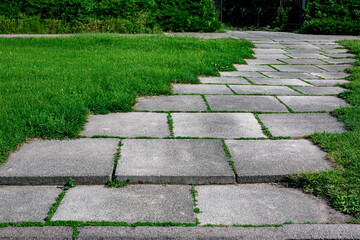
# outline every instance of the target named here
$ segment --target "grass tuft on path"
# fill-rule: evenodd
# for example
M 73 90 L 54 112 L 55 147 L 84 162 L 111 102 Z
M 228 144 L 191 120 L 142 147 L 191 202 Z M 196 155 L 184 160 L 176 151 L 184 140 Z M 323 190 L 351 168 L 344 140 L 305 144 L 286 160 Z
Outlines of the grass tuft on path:
M 325 171 L 318 173 L 303 173 L 290 176 L 290 183 L 295 186 L 299 187 L 303 187 L 305 191 L 328 199 L 333 207 L 345 213 L 352 214 L 360 223 L 360 40 L 345 40 L 339 42 L 351 50 L 349 51 L 356 54 L 357 60 L 355 64 L 357 66 L 348 70 L 351 75 L 348 79 L 352 82 L 341 85 L 349 90 L 338 95 L 348 101 L 352 106 L 336 109 L 331 113 L 346 125 L 348 131 L 341 134 L 331 133 L 317 133 L 311 136 L 311 139 L 328 153 L 329 158 L 336 164 L 336 169 Z
M 201 75 L 205 76 L 218 75 L 218 71 L 235 70 L 232 63 L 244 63 L 243 58 L 252 58 L 251 42 L 231 39 L 205 40 L 197 38 L 183 37 L 151 36 L 123 36 L 107 34 L 85 34 L 71 37 L 53 38 L 0 38 L 0 164 L 4 162 L 9 153 L 29 138 L 61 139 L 77 137 L 83 126 L 89 113 L 103 114 L 110 112 L 131 111 L 137 96 L 166 95 L 171 94 L 171 83 L 198 83 L 197 76 Z

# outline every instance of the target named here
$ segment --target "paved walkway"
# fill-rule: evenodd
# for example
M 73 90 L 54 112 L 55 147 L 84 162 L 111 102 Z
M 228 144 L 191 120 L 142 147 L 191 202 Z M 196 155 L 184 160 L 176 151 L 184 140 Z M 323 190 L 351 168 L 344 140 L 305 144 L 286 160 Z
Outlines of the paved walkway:
M 291 222 L 299 224 L 285 226 L 281 228 L 215 228 L 171 228 L 137 227 L 135 231 L 127 227 L 88 227 L 80 228 L 79 238 L 120 236 L 124 239 L 146 237 L 154 238 L 181 237 L 191 238 L 200 234 L 206 239 L 213 236 L 228 238 L 309 238 L 360 238 L 359 225 L 305 225 L 300 223 L 345 223 L 352 218 L 330 208 L 325 201 L 296 189 L 288 188 L 280 182 L 289 174 L 304 171 L 322 171 L 333 167 L 324 152 L 304 137 L 315 132 L 329 131 L 339 133 L 345 131 L 344 125 L 328 113 L 332 110 L 349 104 L 335 96 L 345 90 L 336 84 L 346 82 L 344 69 L 352 66 L 353 56 L 333 41 L 350 37 L 300 35 L 289 33 L 255 32 L 229 32 L 225 34 L 185 34 L 204 37 L 229 37 L 250 39 L 255 45 L 255 59 L 247 60 L 248 65 L 235 65 L 237 71 L 220 73 L 222 77 L 200 77 L 201 85 L 174 85 L 174 96 L 149 97 L 140 99 L 133 112 L 90 116 L 80 139 L 67 141 L 33 141 L 11 155 L 7 163 L 0 167 L 0 184 L 7 185 L 0 188 L 0 222 L 43 222 L 56 199 L 63 191 L 59 186 L 65 184 L 71 176 L 78 186 L 67 191 L 50 221 L 87 221 L 125 222 L 131 224 L 138 222 L 169 222 L 193 225 L 277 225 Z M 34 227 L 24 229 L 0 228 L 0 236 L 30 236 L 34 235 L 71 237 L 72 229 L 67 227 L 39 228 Z M 130 181 L 130 185 L 124 188 L 110 188 L 103 185 L 114 179 L 125 183 Z

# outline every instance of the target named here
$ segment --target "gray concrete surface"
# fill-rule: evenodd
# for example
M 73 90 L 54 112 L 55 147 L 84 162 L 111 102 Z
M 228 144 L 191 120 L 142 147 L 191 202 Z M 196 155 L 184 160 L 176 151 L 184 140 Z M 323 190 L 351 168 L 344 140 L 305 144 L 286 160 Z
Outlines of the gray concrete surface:
M 325 71 L 315 66 L 311 65 L 274 65 L 272 66 L 279 70 L 283 72 L 303 72 L 308 73 L 321 72 L 325 72 Z
M 73 231 L 72 227 L 56 226 L 47 226 L 43 227 L 10 227 L 0 228 L 0 239 L 23 240 L 36 240 L 34 239 L 42 240 L 46 240 L 50 239 L 57 240 L 67 240 L 65 239 L 71 240 L 72 238 Z
M 347 106 L 350 104 L 348 104 L 343 100 L 337 97 L 333 96 L 279 96 L 278 98 L 282 101 L 293 110 L 297 112 L 318 111 L 331 111 L 338 108 Z
M 314 75 L 321 78 L 326 79 L 342 79 L 347 77 L 350 76 L 348 73 L 336 72 L 329 72 L 325 73 L 311 73 Z
M 254 83 L 254 84 L 267 85 L 272 85 L 277 86 L 275 85 L 281 86 L 281 85 L 285 86 L 289 85 L 296 86 L 311 86 L 311 85 L 305 82 L 298 79 L 282 79 L 264 78 L 250 78 L 248 79 Z
M 131 185 L 124 188 L 109 188 L 102 186 L 82 186 L 70 189 L 65 196 L 51 221 L 61 220 L 65 221 L 69 220 L 80 221 L 97 221 L 126 222 L 130 223 L 139 222 L 164 222 L 187 223 L 195 223 L 195 218 L 193 208 L 193 201 L 190 192 L 190 186 L 178 186 L 174 185 L 170 186 L 152 185 Z
M 301 94 L 285 86 L 272 86 L 244 85 L 229 85 L 236 93 L 241 94 L 250 94 L 279 95 L 299 95 Z
M 338 84 L 348 83 L 350 81 L 342 80 L 307 80 L 307 81 L 316 86 L 322 86 L 333 87 L 337 85 Z
M 201 96 L 191 95 L 178 95 L 176 96 L 169 96 L 151 97 L 147 97 L 139 99 L 139 103 L 133 108 L 136 110 L 162 111 L 206 111 L 207 109 L 206 105 L 204 101 Z
M 80 133 L 81 135 L 90 137 L 97 135 L 109 136 L 132 137 L 140 137 L 144 136 L 151 137 L 165 137 L 170 135 L 170 133 L 167 121 L 167 113 L 146 113 L 132 112 L 130 113 L 115 113 L 104 115 L 94 115 L 90 116 L 89 122 L 85 126 L 85 130 Z
M 223 77 L 265 77 L 265 76 L 257 72 L 241 72 L 236 71 L 232 72 L 220 72 L 220 75 Z
M 252 71 L 276 71 L 276 70 L 269 66 L 265 65 L 240 65 L 236 64 L 234 65 L 238 72 L 239 71 L 245 72 Z
M 299 113 L 295 114 L 260 114 L 259 117 L 263 123 L 269 130 L 273 136 L 280 136 L 301 137 L 318 132 L 324 132 L 322 131 L 330 132 L 341 133 L 345 131 L 344 124 L 340 122 L 334 117 L 327 113 Z
M 317 172 L 331 168 L 331 163 L 326 158 L 326 153 L 321 150 L 309 141 L 305 140 L 225 140 L 226 144 L 231 154 L 237 173 L 237 180 L 239 183 L 270 182 L 283 181 L 286 175 L 306 171 Z
M 263 133 L 260 125 L 255 118 L 253 114 L 247 113 L 175 113 L 172 114 L 174 125 L 174 132 L 175 136 L 188 137 L 207 137 L 230 138 L 251 137 L 253 138 L 266 137 Z
M 104 184 L 110 180 L 112 174 L 114 161 L 118 146 L 119 139 L 77 139 L 75 140 L 56 140 L 34 141 L 24 145 L 17 151 L 11 155 L 6 163 L 0 167 L 0 184 L 25 185 L 62 185 L 68 182 L 71 176 L 77 184 Z
M 160 184 L 227 184 L 235 182 L 235 176 L 224 150 L 221 140 L 217 139 L 128 139 L 122 141 L 121 156 L 117 165 L 116 178 L 122 182 L 129 180 L 133 183 Z
M 282 104 L 273 96 L 255 96 L 235 95 L 231 96 L 217 95 L 206 95 L 206 99 L 212 111 L 218 110 L 235 111 L 241 111 L 264 112 L 288 112 L 287 108 Z
M 220 186 L 197 186 L 198 196 L 198 206 L 201 212 L 198 217 L 201 224 L 225 224 L 229 225 L 236 224 L 249 224 L 253 225 L 280 224 L 291 221 L 295 223 L 313 222 L 320 223 L 329 222 L 336 223 L 340 223 L 348 221 L 349 217 L 334 210 L 327 205 L 326 201 L 304 193 L 297 189 L 287 188 L 280 186 L 265 184 L 243 184 L 236 186 L 232 185 Z
M 309 73 L 290 72 L 289 72 L 264 72 L 262 73 L 272 78 L 279 78 L 292 79 L 296 78 L 307 79 L 312 79 L 315 77 Z
M 185 94 L 233 94 L 233 93 L 227 86 L 223 85 L 209 85 L 201 84 L 193 85 L 179 84 L 175 84 L 177 85 L 173 85 L 173 91 L 174 93 Z
M 249 84 L 251 83 L 244 78 L 240 77 L 199 77 L 199 79 L 202 83 L 217 84 Z
M 317 59 L 278 59 L 285 62 L 289 64 L 302 64 L 306 65 L 315 64 L 324 64 L 325 62 L 321 60 Z M 277 68 L 277 65 L 274 65 L 275 68 Z
M 0 222 L 44 222 L 44 220 L 47 216 L 51 206 L 55 201 L 58 196 L 62 191 L 61 188 L 54 186 L 0 186 Z
M 336 95 L 346 90 L 346 89 L 339 87 L 296 87 L 298 86 L 294 87 L 294 88 L 300 91 L 305 94 L 312 95 L 328 95 L 333 94 L 331 95 Z

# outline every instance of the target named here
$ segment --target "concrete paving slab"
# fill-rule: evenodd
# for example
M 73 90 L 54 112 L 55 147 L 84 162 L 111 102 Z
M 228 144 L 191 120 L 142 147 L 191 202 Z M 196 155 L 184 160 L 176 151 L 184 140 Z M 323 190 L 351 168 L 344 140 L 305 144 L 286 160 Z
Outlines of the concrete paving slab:
M 310 44 L 295 44 L 297 45 L 291 44 L 285 44 L 287 45 L 282 45 L 284 46 L 288 48 L 288 49 L 292 49 L 296 50 L 301 49 L 306 49 L 321 50 L 321 48 L 317 46 Z
M 305 65 L 316 64 L 324 64 L 324 61 L 322 61 L 318 59 L 278 59 L 285 62 L 289 64 L 297 64 L 297 65 L 301 64 Z M 276 67 L 275 65 L 274 67 Z
M 232 96 L 224 95 L 207 95 L 206 98 L 211 110 L 238 111 L 264 112 L 288 112 L 287 108 L 282 104 L 274 97 L 270 96 L 250 96 L 236 95 Z
M 174 125 L 174 132 L 175 136 L 190 137 L 207 137 L 230 138 L 250 137 L 257 138 L 266 137 L 263 133 L 259 124 L 253 114 L 249 113 L 176 113 L 172 114 Z
M 338 85 L 336 84 L 340 84 L 349 83 L 351 81 L 341 80 L 307 80 L 307 82 L 309 82 L 314 85 L 317 86 L 325 86 L 332 87 Z
M 322 49 L 322 51 L 326 54 L 343 54 L 347 53 L 348 49 L 342 48 L 341 49 L 331 48 L 332 49 L 326 48 L 328 49 Z
M 286 54 L 287 52 L 281 49 L 275 48 L 271 49 L 253 49 L 253 51 L 254 51 L 256 55 L 255 56 L 258 54 L 272 54 L 270 55 L 277 54 Z
M 350 218 L 330 208 L 324 200 L 305 193 L 297 189 L 287 188 L 280 186 L 265 184 L 244 184 L 236 186 L 200 186 L 196 187 L 198 194 L 198 206 L 201 212 L 197 215 L 201 224 L 243 224 L 257 225 L 274 224 L 280 224 L 291 221 L 296 223 L 313 222 L 321 223 L 332 222 L 345 222 Z
M 80 133 L 81 135 L 90 137 L 98 135 L 109 136 L 132 137 L 148 136 L 149 137 L 165 137 L 170 135 L 167 121 L 167 113 L 130 112 L 128 113 L 115 113 L 104 115 L 94 115 L 90 116 L 89 122 L 85 126 L 85 130 Z
M 265 76 L 257 72 L 243 72 L 236 71 L 232 72 L 220 72 L 220 75 L 223 77 L 256 77 L 258 78 L 265 77 Z
M 321 69 L 316 67 L 317 66 L 307 65 L 274 65 L 274 67 L 283 72 L 303 72 L 307 73 L 322 72 L 327 72 Z
M 311 86 L 311 85 L 305 82 L 298 79 L 283 79 L 265 78 L 249 78 L 249 80 L 256 84 L 264 85 L 283 86 L 289 86 L 287 85 L 296 86 Z
M 173 90 L 174 93 L 185 94 L 233 94 L 233 93 L 227 86 L 223 85 L 209 85 L 205 84 L 187 85 L 182 84 L 178 85 L 174 85 Z
M 296 87 L 298 86 L 294 87 L 294 88 L 300 91 L 305 94 L 312 95 L 325 95 L 334 94 L 338 94 L 346 90 L 346 89 L 339 87 L 302 87 Z
M 306 171 L 314 172 L 326 170 L 331 168 L 331 163 L 326 158 L 326 153 L 322 151 L 316 146 L 309 141 L 305 140 L 226 140 L 226 144 L 231 154 L 237 173 L 237 182 L 242 183 L 250 183 L 275 182 L 284 180 L 286 175 Z
M 63 220 L 64 221 L 72 220 L 77 221 L 95 221 L 126 222 L 130 223 L 139 222 L 164 222 L 187 223 L 195 223 L 195 218 L 193 208 L 193 200 L 190 193 L 190 186 L 182 186 L 172 185 L 168 186 L 154 185 L 131 185 L 125 188 L 110 188 L 102 186 L 82 186 L 70 189 L 65 196 L 51 221 Z
M 231 89 L 233 89 L 236 93 L 241 94 L 258 94 L 277 95 L 299 95 L 301 94 L 297 92 L 288 87 L 284 86 L 268 86 L 248 85 L 230 85 Z
M 285 48 L 285 46 L 281 44 L 277 43 L 260 43 L 254 42 L 255 47 L 258 49 L 280 49 Z
M 128 139 L 121 142 L 124 144 L 121 149 L 121 156 L 117 165 L 116 176 L 117 180 L 124 182 L 128 180 L 132 183 L 161 184 L 230 184 L 235 182 L 235 177 L 224 150 L 221 140 L 215 139 Z
M 248 65 L 252 65 L 267 64 L 283 64 L 283 63 L 275 59 L 245 59 L 245 61 L 246 61 Z
M 313 79 L 314 77 L 314 75 L 312 75 L 309 73 L 304 73 L 286 72 L 264 72 L 262 73 L 272 78 L 276 78 L 293 79 L 299 78 L 304 79 Z M 325 74 L 323 73 L 318 73 L 321 74 Z
M 284 54 L 256 54 L 255 56 L 257 60 L 264 59 L 277 59 L 288 58 L 288 56 Z
M 347 77 L 351 75 L 347 73 L 337 72 L 328 72 L 326 73 L 311 73 L 315 76 L 326 79 L 342 79 Z
M 298 113 L 296 114 L 292 113 L 290 114 L 260 114 L 259 117 L 263 123 L 269 130 L 273 136 L 281 136 L 300 137 L 315 133 L 316 132 L 321 132 L 325 131 L 328 132 L 341 133 L 345 131 L 344 124 L 340 122 L 334 117 L 327 113 Z
M 346 68 L 351 68 L 356 66 L 354 65 L 345 64 L 343 65 L 318 65 L 318 67 L 322 68 L 328 71 L 335 72 L 339 72 L 339 71 L 343 72 Z
M 44 222 L 44 220 L 47 216 L 51 206 L 55 202 L 57 197 L 62 191 L 59 187 L 51 186 L 0 186 L 0 222 Z
M 347 106 L 350 104 L 348 104 L 343 100 L 334 96 L 280 96 L 279 99 L 292 109 L 297 112 L 318 111 L 331 111 L 338 108 Z
M 118 146 L 119 139 L 78 139 L 76 140 L 64 140 L 62 141 L 56 140 L 34 141 L 22 146 L 18 151 L 10 155 L 9 159 L 4 165 L 0 167 L 0 184 L 9 185 L 62 185 L 68 182 L 71 176 L 77 184 L 104 184 L 111 179 L 113 169 L 113 165 Z
M 76 239 L 98 239 L 102 238 L 111 239 L 192 239 L 224 239 L 228 240 L 241 239 L 255 240 L 256 239 L 339 239 L 360 239 L 360 225 L 350 224 L 292 224 L 279 227 L 130 227 L 108 226 L 88 226 L 79 228 L 80 233 Z
M 337 54 L 334 53 L 330 54 L 325 54 L 328 56 L 334 58 L 346 58 L 350 57 L 351 58 L 355 58 L 356 55 L 351 53 L 341 53 Z
M 289 54 L 290 57 L 297 59 L 309 58 L 318 59 L 326 59 L 330 57 L 324 55 L 313 53 L 315 54 L 309 53 L 303 53 L 305 54 L 299 53 L 298 54 L 292 53 L 294 54 Z
M 0 228 L 0 239 L 23 240 L 37 239 L 38 240 L 46 240 L 50 239 L 57 240 L 72 240 L 73 229 L 72 227 L 56 226 L 47 226 L 43 227 L 10 227 Z
M 199 81 L 200 79 L 201 83 L 216 84 L 250 84 L 250 82 L 244 78 L 240 77 L 199 77 Z
M 248 72 L 251 71 L 276 71 L 276 70 L 266 65 L 239 65 L 235 64 L 234 66 L 237 70 L 238 71 Z
M 355 59 L 351 58 L 337 59 L 332 59 L 328 58 L 330 59 L 324 59 L 324 61 L 330 63 L 334 64 L 345 63 L 351 63 L 355 62 Z
M 161 96 L 157 97 L 157 96 L 141 98 L 138 104 L 133 108 L 136 110 L 163 111 L 206 111 L 207 109 L 206 105 L 201 96 L 191 95 L 179 95 L 175 96 Z
M 323 53 L 319 50 L 321 49 L 307 48 L 304 48 L 300 49 L 287 49 L 286 51 L 292 55 L 293 54 L 297 55 L 304 54 L 302 55 L 317 54 L 321 54 Z

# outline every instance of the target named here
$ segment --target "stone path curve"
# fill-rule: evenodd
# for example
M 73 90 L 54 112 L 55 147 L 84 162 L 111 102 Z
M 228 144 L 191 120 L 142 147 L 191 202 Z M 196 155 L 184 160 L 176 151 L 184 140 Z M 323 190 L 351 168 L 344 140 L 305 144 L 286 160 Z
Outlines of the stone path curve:
M 51 220 L 58 221 L 156 222 L 168 222 L 207 225 L 274 225 L 288 222 L 345 223 L 350 217 L 335 211 L 327 205 L 326 201 L 304 193 L 297 189 L 288 188 L 279 183 L 289 174 L 304 171 L 320 171 L 333 168 L 325 152 L 303 137 L 318 131 L 339 132 L 345 131 L 344 125 L 328 113 L 332 110 L 349 104 L 335 96 L 345 90 L 336 84 L 347 82 L 343 70 L 352 66 L 353 56 L 333 41 L 351 37 L 300 35 L 289 33 L 255 32 L 229 32 L 225 34 L 180 34 L 211 38 L 216 37 L 246 38 L 255 44 L 255 59 L 246 60 L 248 65 L 234 65 L 237 71 L 220 73 L 221 77 L 199 77 L 201 84 L 189 85 L 174 85 L 174 96 L 147 97 L 140 99 L 133 112 L 90 116 L 80 139 L 65 141 L 34 141 L 27 144 L 11 155 L 7 163 L 0 167 L 0 185 L 13 185 L 0 187 L 0 222 L 44 221 L 51 206 L 62 190 L 55 186 L 65 184 L 71 176 L 78 186 L 68 191 Z M 103 186 L 113 179 L 131 183 L 127 188 L 109 188 Z M 115 227 L 111 230 L 129 237 L 151 231 L 146 227 L 136 233 Z M 267 230 L 263 233 L 285 238 L 287 228 L 280 232 Z M 93 231 L 93 227 L 85 227 L 78 237 L 85 237 Z M 69 231 L 63 227 L 51 230 L 60 235 Z M 250 237 L 250 232 L 230 233 L 239 236 Z M 297 225 L 289 234 L 294 233 L 307 225 Z M 329 234 L 329 229 L 319 227 L 318 233 Z M 153 236 L 165 236 L 166 232 L 159 230 Z M 305 238 L 314 237 L 309 229 Z M 40 230 L 29 228 L 29 234 Z M 0 228 L 0 236 L 8 231 Z M 337 236 L 340 230 L 336 230 L 332 236 Z M 99 232 L 107 230 L 99 227 Z M 185 232 L 179 229 L 180 236 Z M 349 233 L 356 232 L 354 227 Z

